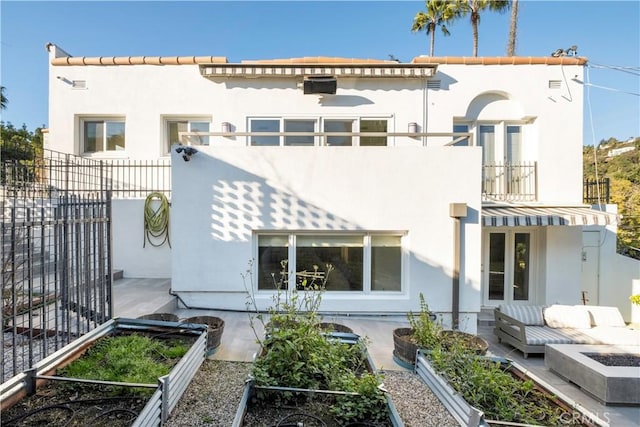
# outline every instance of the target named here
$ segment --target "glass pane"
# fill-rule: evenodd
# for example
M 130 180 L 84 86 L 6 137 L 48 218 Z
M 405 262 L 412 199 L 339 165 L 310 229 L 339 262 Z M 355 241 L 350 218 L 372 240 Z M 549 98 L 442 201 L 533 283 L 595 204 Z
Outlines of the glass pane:
M 505 294 L 504 290 L 505 280 L 505 233 L 491 233 L 489 244 L 490 245 L 489 252 L 489 300 L 504 300 Z
M 286 275 L 288 269 L 281 264 L 288 259 L 288 235 L 267 235 L 258 237 L 258 290 L 270 290 L 277 289 L 279 285 L 286 289 L 287 285 Z
M 251 132 L 280 132 L 280 122 L 276 119 L 260 119 L 251 121 Z M 251 135 L 251 146 L 277 146 L 281 144 L 278 136 L 263 136 Z
M 296 246 L 296 289 L 304 289 L 304 279 L 308 287 L 316 268 L 322 274 L 326 272 L 326 264 L 331 264 L 334 269 L 329 275 L 326 287 L 327 291 L 363 291 L 363 236 L 298 236 Z
M 103 136 L 104 122 L 84 122 L 84 152 L 92 152 L 103 151 L 103 142 L 104 134 Z
M 360 120 L 360 132 L 387 132 L 387 120 Z M 365 136 L 360 136 L 360 146 L 387 146 L 387 140 L 386 136 L 371 136 L 373 137 Z
M 371 289 L 374 291 L 401 291 L 401 236 L 371 236 Z
M 495 130 L 493 125 L 480 125 L 479 145 L 483 147 L 483 165 L 495 164 L 497 160 L 496 158 L 495 135 Z
M 518 301 L 525 301 L 529 299 L 529 281 L 530 265 L 529 261 L 530 253 L 530 233 L 515 233 L 514 269 L 513 300 Z
M 209 132 L 210 125 L 209 122 L 190 122 L 190 132 Z M 209 145 L 209 136 L 195 136 L 194 139 L 198 144 L 205 145 Z
M 507 161 L 511 164 L 519 164 L 522 160 L 522 149 L 521 126 L 507 126 Z
M 284 127 L 285 132 L 314 132 L 315 121 L 311 120 L 285 120 Z M 314 146 L 314 137 L 311 135 L 307 136 L 285 136 L 285 145 L 292 146 Z
M 187 121 L 168 121 L 168 145 L 167 152 L 170 151 L 171 145 L 180 143 L 181 142 L 179 138 L 179 132 L 187 132 Z
M 324 120 L 324 132 L 353 132 L 353 121 L 351 120 L 343 121 L 345 120 Z M 326 138 L 327 145 L 332 146 L 352 146 L 352 136 L 330 136 Z
M 106 122 L 106 128 L 107 150 L 112 151 L 121 151 L 125 149 L 125 122 Z
M 454 124 L 453 127 L 453 132 L 456 133 L 461 132 L 465 132 L 465 133 L 469 132 L 469 126 L 466 124 Z M 454 144 L 452 145 L 457 146 L 468 146 L 469 144 L 469 138 L 465 138 Z M 454 139 L 456 138 L 455 136 Z

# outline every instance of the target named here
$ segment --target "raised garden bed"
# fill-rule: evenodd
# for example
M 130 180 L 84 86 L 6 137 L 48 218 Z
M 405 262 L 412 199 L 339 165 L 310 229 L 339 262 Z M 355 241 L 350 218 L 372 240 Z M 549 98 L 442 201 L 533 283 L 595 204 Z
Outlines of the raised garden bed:
M 396 427 L 404 425 L 397 412 L 391 398 L 387 392 L 383 393 L 385 413 L 383 417 L 375 419 L 362 419 L 346 421 L 339 420 L 333 412 L 338 404 L 345 412 L 352 408 L 369 405 L 374 406 L 379 404 L 367 396 L 363 396 L 356 392 L 350 392 L 334 389 L 310 389 L 280 386 L 258 386 L 254 380 L 250 378 L 245 385 L 245 390 L 232 427 L 263 425 L 285 426 L 292 425 L 335 427 L 363 425 L 370 426 L 388 427 L 392 426 Z M 353 346 L 361 345 L 360 337 L 356 334 L 344 332 L 327 333 L 327 337 L 334 340 L 338 343 Z M 377 372 L 365 348 L 363 354 L 364 364 L 363 371 L 372 374 Z M 379 383 L 372 386 L 377 387 Z
M 489 410 L 494 411 L 496 404 L 485 408 L 471 405 L 464 397 L 465 388 L 469 388 L 468 392 L 479 391 L 477 387 L 471 387 L 469 383 L 461 386 L 459 380 L 456 388 L 450 383 L 450 379 L 436 370 L 429 359 L 429 355 L 423 351 L 419 349 L 416 360 L 416 372 L 431 389 L 459 423 L 460 425 L 485 427 L 493 425 L 527 425 L 531 426 L 560 425 L 574 425 L 590 427 L 608 426 L 609 424 L 560 392 L 516 363 L 508 359 L 489 357 L 475 357 L 490 364 L 499 366 L 501 370 L 517 380 L 527 384 L 528 393 L 526 399 L 529 406 L 522 406 L 522 410 L 529 410 L 528 416 L 539 416 L 538 422 L 520 422 L 512 420 L 495 420 L 490 416 L 486 416 Z M 516 414 L 520 408 L 512 405 L 510 409 Z M 504 390 L 506 395 L 515 390 Z M 549 410 L 539 410 L 543 407 L 553 408 Z M 554 419 L 545 418 L 550 416 Z
M 16 425 L 125 426 L 159 426 L 165 421 L 204 359 L 207 336 L 206 325 L 189 324 L 141 319 L 128 319 L 118 318 L 109 321 L 41 361 L 28 371 L 14 377 L 0 386 L 0 404 L 3 414 L 3 425 Z M 134 369 L 130 362 L 144 358 L 140 355 L 148 352 L 148 346 L 153 349 L 153 359 L 162 362 L 156 371 L 155 365 L 145 359 L 145 364 L 139 370 L 152 372 L 151 377 L 128 376 Z M 110 350 L 101 353 L 107 345 Z M 118 355 L 118 350 L 125 352 Z

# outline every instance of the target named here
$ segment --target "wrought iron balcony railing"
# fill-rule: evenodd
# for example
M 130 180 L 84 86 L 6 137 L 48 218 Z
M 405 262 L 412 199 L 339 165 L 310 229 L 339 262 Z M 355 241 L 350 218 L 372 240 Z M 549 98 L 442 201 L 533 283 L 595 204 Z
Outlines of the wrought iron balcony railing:
M 583 200 L 585 204 L 610 204 L 610 182 L 609 178 L 604 178 L 600 180 L 595 180 L 585 179 L 583 185 Z
M 537 162 L 524 162 L 519 164 L 489 164 L 483 166 L 482 188 L 484 200 L 515 201 L 533 201 L 537 200 Z

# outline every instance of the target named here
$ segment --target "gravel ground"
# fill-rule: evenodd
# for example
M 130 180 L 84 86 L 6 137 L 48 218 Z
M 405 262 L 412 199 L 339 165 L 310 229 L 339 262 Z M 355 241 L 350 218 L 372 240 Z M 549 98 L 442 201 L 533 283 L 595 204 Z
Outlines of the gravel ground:
M 245 380 L 251 368 L 251 363 L 213 360 L 205 360 L 188 387 L 165 426 L 169 427 L 204 426 L 229 427 L 233 421 L 243 392 Z M 437 398 L 417 375 L 408 371 L 383 371 L 385 387 L 389 392 L 400 416 L 407 427 L 445 427 L 458 425 Z M 246 426 L 265 426 L 270 424 L 252 422 Z

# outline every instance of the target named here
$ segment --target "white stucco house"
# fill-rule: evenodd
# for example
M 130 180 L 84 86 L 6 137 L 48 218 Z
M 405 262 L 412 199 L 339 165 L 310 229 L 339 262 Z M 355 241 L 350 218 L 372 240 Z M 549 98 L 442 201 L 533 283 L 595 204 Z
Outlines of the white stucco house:
M 628 318 L 635 266 L 615 258 L 615 215 L 582 204 L 583 57 L 507 57 L 501 58 L 417 57 L 410 63 L 325 57 L 231 62 L 222 57 L 74 57 L 50 43 L 49 149 L 109 160 L 164 159 L 171 162 L 171 247 L 142 247 L 142 199 L 113 201 L 114 266 L 130 277 L 171 277 L 172 289 L 184 306 L 201 308 L 244 309 L 249 285 L 262 308 L 270 305 L 283 260 L 287 260 L 285 277 L 290 290 L 301 286 L 306 273 L 333 265 L 321 309 L 326 312 L 396 314 L 418 309 L 420 292 L 445 321 L 474 332 L 479 310 L 507 303 L 523 304 L 582 303 L 617 305 Z M 185 162 L 177 142 L 197 149 Z M 241 277 L 251 261 L 252 282 L 246 284 Z

